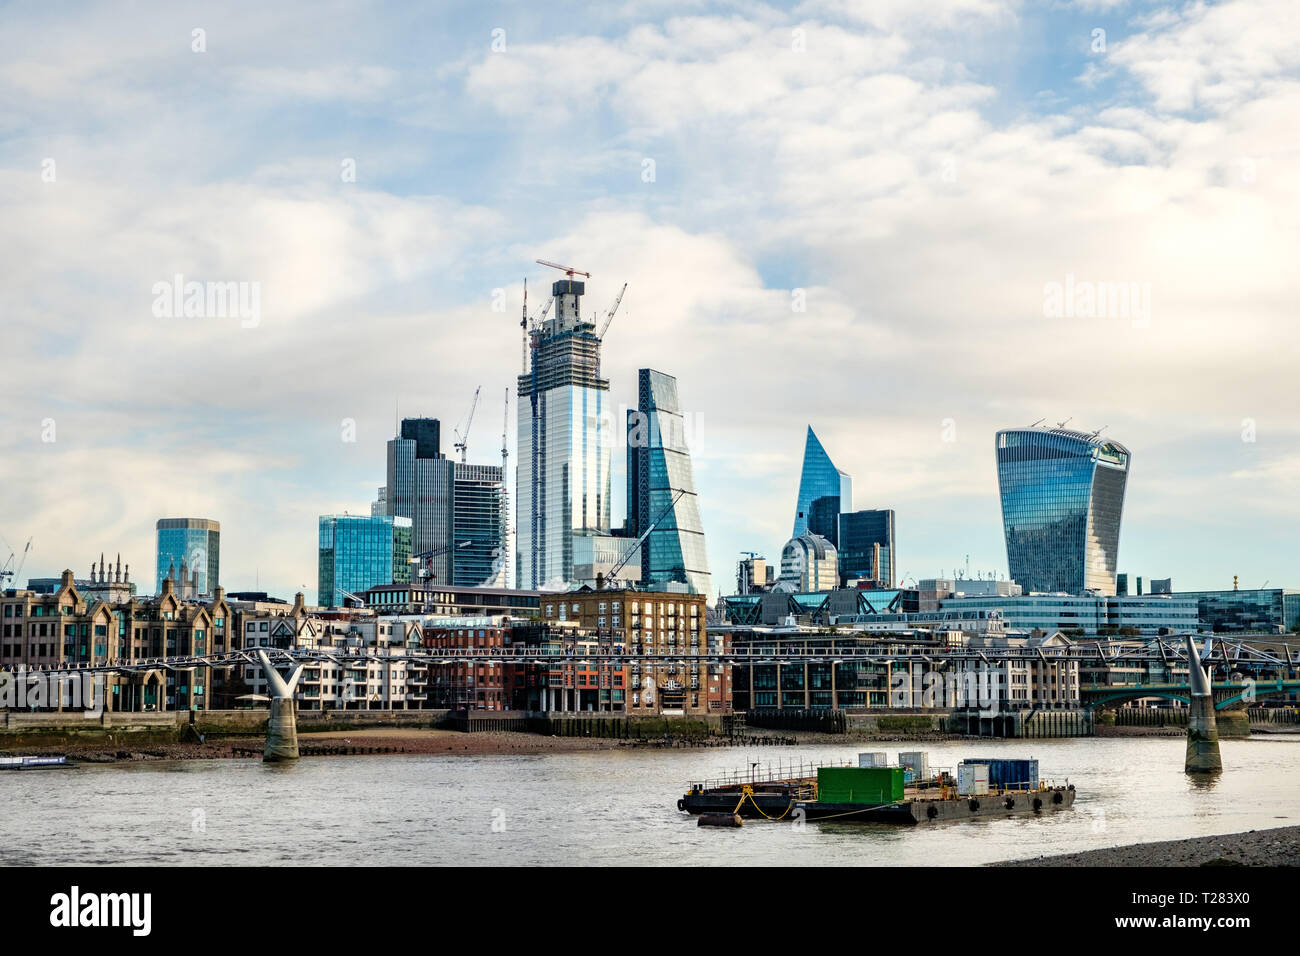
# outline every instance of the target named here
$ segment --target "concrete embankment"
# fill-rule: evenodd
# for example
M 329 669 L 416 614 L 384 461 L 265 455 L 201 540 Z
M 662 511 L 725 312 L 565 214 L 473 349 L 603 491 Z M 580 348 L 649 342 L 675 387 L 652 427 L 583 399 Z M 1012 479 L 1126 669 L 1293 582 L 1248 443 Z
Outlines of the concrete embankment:
M 1004 861 L 993 866 L 1076 867 L 1140 867 L 1159 866 L 1182 867 L 1219 866 L 1300 866 L 1300 825 L 1279 828 L 1170 841 L 1136 844 L 1054 856 L 1041 856 L 1028 859 Z

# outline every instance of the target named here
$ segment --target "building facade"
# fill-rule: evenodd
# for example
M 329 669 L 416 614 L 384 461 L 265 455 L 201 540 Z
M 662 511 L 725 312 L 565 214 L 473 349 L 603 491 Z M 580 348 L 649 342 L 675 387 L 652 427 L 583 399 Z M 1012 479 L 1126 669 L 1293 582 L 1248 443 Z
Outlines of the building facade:
M 794 592 L 810 592 L 831 590 L 839 585 L 839 565 L 836 548 L 826 539 L 811 532 L 805 532 L 786 543 L 782 553 L 780 573 L 777 584 L 777 589 Z
M 1196 602 L 1200 624 L 1206 630 L 1217 632 L 1238 632 L 1300 633 L 1300 590 L 1278 588 L 1262 589 L 1183 591 L 1173 593 L 1172 597 Z
M 516 547 L 516 585 L 522 589 L 558 588 L 574 583 L 574 538 L 592 534 L 609 534 L 611 517 L 611 411 L 608 380 L 600 376 L 600 340 L 592 323 L 582 318 L 580 308 L 585 283 L 569 278 L 552 284 L 552 313 L 530 330 L 530 369 L 518 379 L 519 406 L 517 440 Z
M 717 645 L 711 645 L 706 622 L 707 611 L 705 595 L 652 590 L 595 590 L 585 589 L 559 594 L 544 594 L 541 601 L 542 623 L 571 622 L 633 652 L 677 655 L 671 662 L 630 666 L 626 670 L 626 713 L 635 716 L 722 714 L 731 708 L 730 668 L 689 660 L 713 650 L 723 651 L 722 636 L 717 636 Z
M 671 582 L 686 584 L 693 593 L 709 595 L 711 588 L 704 533 L 675 377 L 650 369 L 639 370 L 638 408 L 627 413 L 627 536 L 636 540 L 658 519 L 640 551 L 640 584 L 651 587 Z
M 1002 610 L 1008 629 L 1062 631 L 1069 635 L 1080 633 L 1087 636 L 1117 634 L 1123 628 L 1132 628 L 1142 635 L 1196 631 L 1199 623 L 1197 601 L 1176 596 L 1127 596 L 1073 595 L 1062 593 L 1009 596 L 968 595 L 938 601 L 941 610 L 982 608 Z
M 1009 574 L 1027 592 L 1082 594 L 1088 590 L 1105 595 L 1115 594 L 1121 516 L 1131 455 L 1124 445 L 1086 433 L 1063 428 L 1029 428 L 1000 430 L 996 436 L 996 455 Z
M 843 582 L 854 580 L 870 580 L 888 586 L 899 583 L 894 580 L 897 566 L 895 532 L 895 512 L 891 509 L 877 510 L 861 510 L 838 515 L 838 538 L 832 542 L 837 545 L 840 574 Z
M 157 534 L 156 593 L 161 593 L 163 580 L 170 575 L 175 583 L 177 570 L 183 566 L 195 577 L 199 595 L 211 594 L 220 583 L 220 524 L 216 520 L 192 518 L 164 518 L 157 521 L 156 528 Z
M 373 587 L 389 584 L 409 585 L 411 580 L 412 521 L 408 518 L 390 516 L 327 515 L 319 517 L 318 578 L 318 602 L 327 607 L 341 607 L 349 594 L 359 596 Z
M 807 431 L 792 537 L 796 538 L 810 529 L 809 521 L 815 509 L 823 525 L 829 523 L 828 515 L 852 510 L 852 481 L 850 476 L 835 467 L 810 425 Z M 820 499 L 835 499 L 824 502 Z

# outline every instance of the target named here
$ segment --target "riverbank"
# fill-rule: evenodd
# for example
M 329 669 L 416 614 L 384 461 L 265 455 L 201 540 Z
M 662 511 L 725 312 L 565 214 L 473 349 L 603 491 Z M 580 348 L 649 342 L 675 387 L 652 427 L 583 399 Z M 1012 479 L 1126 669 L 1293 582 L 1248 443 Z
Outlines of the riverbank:
M 440 755 L 526 755 L 586 751 L 681 748 L 729 745 L 727 738 L 633 739 L 552 736 L 521 732 L 467 733 L 453 730 L 399 727 L 376 727 L 324 732 L 300 732 L 298 737 L 303 756 L 411 754 Z M 263 736 L 210 737 L 201 742 L 120 744 L 72 742 L 57 747 L 37 746 L 0 749 L 0 754 L 16 755 L 61 753 L 78 762 L 95 763 L 172 760 L 245 758 L 261 754 L 265 740 Z M 759 730 L 736 745 L 787 747 L 796 744 L 796 735 L 764 734 Z
M 1240 833 L 1149 843 L 1142 843 L 1054 856 L 1040 856 L 1028 859 L 1003 861 L 989 865 L 1008 867 L 1136 867 L 1267 866 L 1300 866 L 1300 825 L 1272 829 L 1254 830 Z

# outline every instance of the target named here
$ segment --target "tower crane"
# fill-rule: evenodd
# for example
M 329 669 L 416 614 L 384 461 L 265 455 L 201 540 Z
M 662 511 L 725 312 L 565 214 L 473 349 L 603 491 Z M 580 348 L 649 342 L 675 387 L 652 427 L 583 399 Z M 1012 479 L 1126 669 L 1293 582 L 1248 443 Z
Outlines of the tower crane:
M 597 334 L 597 338 L 603 338 L 618 309 L 627 287 L 627 283 L 625 283 L 608 312 Z
M 460 452 L 461 458 L 461 463 L 466 463 L 467 447 L 467 439 L 481 389 L 481 386 L 476 388 L 469 412 L 466 418 L 463 433 L 457 426 L 454 430 L 459 440 L 454 444 L 454 448 Z
M 571 280 L 575 275 L 580 275 L 590 279 L 590 273 L 578 270 L 576 268 L 567 266 L 546 260 L 536 259 L 537 264 L 557 269 L 566 273 Z
M 419 576 L 426 581 L 436 580 L 436 576 L 432 570 L 431 563 L 433 558 L 470 546 L 473 542 L 469 539 L 455 544 L 443 546 L 421 552 L 411 556 L 408 563 L 417 564 L 424 562 L 425 566 L 418 571 Z
M 671 512 L 680 498 L 686 493 L 686 489 L 679 489 L 671 501 L 647 527 L 627 554 L 612 567 L 607 575 L 597 575 L 597 590 L 603 590 L 605 585 L 612 581 L 616 581 L 616 576 L 637 552 L 662 520 Z
M 10 548 L 10 553 L 3 566 L 0 566 L 0 587 L 7 581 L 12 581 L 20 576 L 30 550 L 33 538 L 29 537 L 24 546 L 21 559 L 15 569 L 12 564 L 17 556 Z M 7 547 L 7 543 L 0 539 Z

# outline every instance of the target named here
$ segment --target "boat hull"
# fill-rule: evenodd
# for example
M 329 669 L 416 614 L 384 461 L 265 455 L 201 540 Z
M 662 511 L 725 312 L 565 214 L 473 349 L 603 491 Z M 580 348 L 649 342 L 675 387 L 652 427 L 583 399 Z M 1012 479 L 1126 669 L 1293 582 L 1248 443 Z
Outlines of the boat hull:
M 892 804 L 871 806 L 799 800 L 786 793 L 756 793 L 741 800 L 741 794 L 726 790 L 689 793 L 678 801 L 678 809 L 691 814 L 712 813 L 736 813 L 745 818 L 781 820 L 796 819 L 860 823 L 884 823 L 910 825 L 1040 814 L 1072 808 L 1076 792 L 1071 788 L 1054 788 L 1050 790 L 1005 792 L 974 797 L 942 798 L 919 797 Z

